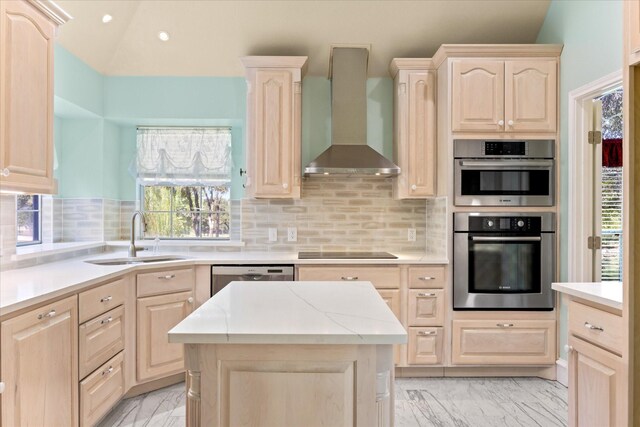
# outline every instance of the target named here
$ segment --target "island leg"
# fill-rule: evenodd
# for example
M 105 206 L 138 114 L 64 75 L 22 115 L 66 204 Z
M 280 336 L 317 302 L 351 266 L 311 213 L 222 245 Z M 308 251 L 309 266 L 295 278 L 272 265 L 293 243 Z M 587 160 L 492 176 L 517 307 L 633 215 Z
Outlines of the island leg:
M 184 345 L 185 359 L 185 368 L 187 369 L 186 378 L 186 427 L 201 427 L 201 373 L 199 365 L 199 347 L 195 345 Z

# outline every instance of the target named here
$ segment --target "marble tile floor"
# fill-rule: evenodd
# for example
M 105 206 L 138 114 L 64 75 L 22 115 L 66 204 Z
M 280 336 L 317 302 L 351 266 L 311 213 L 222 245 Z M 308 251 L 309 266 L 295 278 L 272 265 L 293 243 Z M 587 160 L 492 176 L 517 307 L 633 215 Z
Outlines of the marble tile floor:
M 402 378 L 395 381 L 395 427 L 465 427 L 526 426 L 546 427 L 567 425 L 567 389 L 558 383 L 535 378 Z M 181 383 L 123 401 L 111 411 L 99 426 L 104 427 L 169 427 L 185 425 L 185 385 Z

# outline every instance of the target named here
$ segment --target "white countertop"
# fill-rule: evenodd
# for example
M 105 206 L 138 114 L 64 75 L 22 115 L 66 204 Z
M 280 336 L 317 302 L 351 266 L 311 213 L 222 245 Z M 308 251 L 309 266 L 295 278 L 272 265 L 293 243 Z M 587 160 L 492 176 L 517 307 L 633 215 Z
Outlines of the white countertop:
M 552 283 L 552 289 L 557 291 L 563 293 L 576 297 L 607 306 L 615 309 L 622 310 L 623 296 L 623 286 L 621 282 L 589 282 L 583 283 Z
M 169 341 L 176 343 L 204 344 L 213 343 L 252 344 L 387 344 L 406 343 L 407 335 L 405 330 L 370 282 L 304 282 L 284 281 L 280 282 L 232 282 L 177 325 L 169 333 Z
M 422 254 L 397 254 L 398 260 L 297 260 L 297 253 L 259 252 L 177 252 L 166 253 L 162 251 L 156 255 L 176 255 L 188 257 L 184 260 L 155 263 L 112 266 L 100 266 L 83 262 L 89 259 L 114 258 L 126 257 L 126 252 L 113 252 L 85 256 L 31 267 L 0 272 L 0 316 L 4 316 L 23 308 L 78 291 L 101 282 L 130 272 L 149 269 L 187 267 L 194 265 L 243 264 L 297 264 L 304 265 L 319 264 L 323 265 L 350 264 L 448 264 L 447 259 L 435 259 Z M 153 254 L 145 251 L 140 253 L 140 257 L 153 256 Z

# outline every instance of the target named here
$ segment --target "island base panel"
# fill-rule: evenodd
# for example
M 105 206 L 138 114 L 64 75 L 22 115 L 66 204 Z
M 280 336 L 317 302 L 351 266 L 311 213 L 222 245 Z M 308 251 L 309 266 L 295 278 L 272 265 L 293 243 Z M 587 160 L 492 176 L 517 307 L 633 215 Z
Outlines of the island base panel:
M 276 425 L 389 427 L 393 425 L 393 350 L 391 345 L 282 345 L 190 344 L 185 346 L 187 374 L 187 426 L 269 426 Z

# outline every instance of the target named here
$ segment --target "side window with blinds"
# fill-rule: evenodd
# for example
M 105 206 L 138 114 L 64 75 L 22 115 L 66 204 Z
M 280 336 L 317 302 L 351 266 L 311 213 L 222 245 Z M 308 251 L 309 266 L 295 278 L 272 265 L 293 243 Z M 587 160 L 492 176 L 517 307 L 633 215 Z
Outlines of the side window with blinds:
M 622 103 L 623 97 L 622 89 L 608 93 L 602 97 L 602 154 L 601 189 L 601 281 L 622 281 L 622 243 L 623 239 L 622 228 L 623 217 L 622 176 L 623 166 L 622 162 L 623 130 Z
M 137 138 L 136 176 L 140 189 L 140 205 L 145 217 L 144 238 L 176 239 L 212 239 L 229 240 L 230 233 L 231 128 L 139 128 Z

